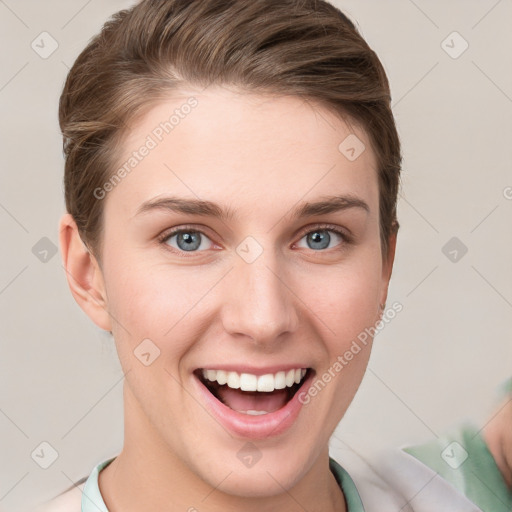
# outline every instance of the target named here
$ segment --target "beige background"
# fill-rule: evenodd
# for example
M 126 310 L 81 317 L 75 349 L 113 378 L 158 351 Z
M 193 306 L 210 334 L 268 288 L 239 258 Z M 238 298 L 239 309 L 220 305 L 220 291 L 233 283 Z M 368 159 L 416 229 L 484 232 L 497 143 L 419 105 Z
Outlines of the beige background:
M 404 149 L 403 187 L 399 206 L 400 234 L 388 305 L 399 300 L 404 310 L 379 334 L 364 384 L 332 441 L 332 454 L 343 463 L 343 450 L 352 449 L 368 457 L 377 447 L 420 441 L 436 435 L 465 417 L 483 425 L 495 402 L 497 388 L 511 371 L 512 255 L 512 36 L 512 2 L 508 0 L 387 0 L 341 0 L 334 2 L 353 19 L 382 60 L 390 78 L 395 113 Z M 111 341 L 88 320 L 69 294 L 59 254 L 48 253 L 44 263 L 33 253 L 57 244 L 57 222 L 63 211 L 62 184 L 63 162 L 57 120 L 57 103 L 67 70 L 86 43 L 111 13 L 132 3 L 124 0 L 0 0 L 1 65 L 0 70 L 1 148 L 0 197 L 1 262 L 0 271 L 0 509 L 14 511 L 33 502 L 49 498 L 89 473 L 94 465 L 119 451 L 122 444 L 122 375 Z M 30 456 L 45 441 L 58 452 L 58 458 L 46 471 Z M 451 262 L 441 249 L 454 236 L 469 249 L 458 262 Z M 44 37 L 46 50 L 51 49 L 49 36 L 39 36 L 45 30 L 58 43 L 58 49 L 44 60 L 30 45 Z M 464 40 L 470 45 L 458 58 L 450 57 L 463 48 Z

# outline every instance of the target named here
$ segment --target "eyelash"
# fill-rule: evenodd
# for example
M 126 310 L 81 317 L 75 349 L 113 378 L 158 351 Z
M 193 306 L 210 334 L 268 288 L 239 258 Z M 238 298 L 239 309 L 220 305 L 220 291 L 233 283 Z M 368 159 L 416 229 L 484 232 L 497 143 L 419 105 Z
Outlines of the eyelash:
M 184 225 L 184 226 L 165 232 L 158 236 L 158 242 L 162 245 L 166 245 L 168 249 L 175 253 L 177 252 L 184 257 L 190 257 L 195 253 L 202 252 L 204 251 L 190 251 L 190 256 L 186 255 L 187 251 L 178 250 L 165 243 L 173 236 L 185 232 L 192 232 L 199 233 L 211 240 L 206 233 L 200 229 L 192 225 Z M 340 246 L 347 245 L 354 243 L 352 237 L 338 227 L 330 224 L 320 224 L 300 232 L 299 240 L 300 240 L 309 234 L 318 231 L 328 231 L 333 232 L 340 236 L 343 242 Z M 311 250 L 314 252 L 327 252 L 337 248 L 331 248 L 317 251 Z

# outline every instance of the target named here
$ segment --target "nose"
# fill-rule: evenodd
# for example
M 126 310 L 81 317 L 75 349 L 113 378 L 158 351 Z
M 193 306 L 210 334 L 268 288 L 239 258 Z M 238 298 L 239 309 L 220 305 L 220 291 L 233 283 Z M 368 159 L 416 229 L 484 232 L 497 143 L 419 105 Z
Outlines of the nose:
M 282 262 L 278 262 L 274 252 L 267 248 L 256 260 L 249 263 L 242 258 L 236 258 L 234 268 L 229 274 L 229 280 L 225 283 L 227 297 L 224 303 L 221 316 L 223 325 L 226 331 L 233 336 L 244 337 L 251 340 L 255 344 L 265 348 L 271 346 L 276 342 L 282 341 L 285 335 L 293 333 L 297 329 L 299 317 L 296 308 L 297 298 L 287 281 Z

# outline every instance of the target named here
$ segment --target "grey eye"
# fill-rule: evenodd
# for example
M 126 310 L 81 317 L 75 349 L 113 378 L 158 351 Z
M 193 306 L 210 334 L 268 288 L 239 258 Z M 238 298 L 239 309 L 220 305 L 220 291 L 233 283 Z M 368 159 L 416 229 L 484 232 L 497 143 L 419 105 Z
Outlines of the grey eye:
M 330 242 L 331 238 L 328 232 L 324 230 L 319 230 L 308 234 L 306 238 L 311 249 L 324 249 L 328 247 Z
M 166 242 L 170 246 L 182 251 L 188 251 L 186 252 L 196 251 L 199 249 L 203 250 L 209 247 L 207 241 L 209 241 L 208 237 L 199 231 L 187 230 L 189 231 L 181 231 L 171 234 L 168 238 Z
M 299 246 L 315 250 L 320 251 L 324 249 L 331 248 L 339 244 L 344 241 L 343 237 L 338 233 L 331 229 L 316 229 L 306 234 L 299 242 Z M 335 242 L 339 242 L 337 244 L 329 246 L 331 242 Z M 305 246 L 300 244 L 305 240 L 306 244 Z

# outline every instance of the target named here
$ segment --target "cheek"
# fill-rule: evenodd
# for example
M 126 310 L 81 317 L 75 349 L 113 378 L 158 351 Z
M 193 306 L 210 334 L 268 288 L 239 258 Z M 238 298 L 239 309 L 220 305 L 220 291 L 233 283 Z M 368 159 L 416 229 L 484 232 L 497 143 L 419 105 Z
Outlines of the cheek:
M 378 319 L 378 307 L 381 291 L 381 274 L 382 270 L 380 262 L 375 259 L 369 262 L 363 258 L 350 264 L 325 270 L 325 277 L 313 274 L 307 281 L 306 286 L 301 293 L 304 300 L 311 308 L 317 316 L 323 327 L 322 331 L 329 340 L 329 345 L 331 349 L 341 350 L 348 343 L 359 335 L 366 328 L 375 324 Z
M 113 318 L 113 332 L 118 356 L 132 394 L 146 411 L 147 415 L 151 416 L 151 407 L 158 408 L 157 404 L 162 401 L 175 400 L 179 389 L 177 382 L 181 379 L 177 366 L 194 338 L 193 330 L 195 323 L 190 321 L 194 316 L 195 310 L 194 306 L 204 294 L 198 288 L 190 286 L 190 276 L 170 267 L 150 266 L 142 259 L 137 264 L 121 265 L 111 269 L 108 280 L 109 288 L 109 310 Z M 162 395 L 158 390 L 169 389 L 169 393 Z
M 128 351 L 133 351 L 142 340 L 149 338 L 156 344 L 167 358 L 174 359 L 187 349 L 192 333 L 186 335 L 188 331 L 199 324 L 194 320 L 201 309 L 201 301 L 219 278 L 214 272 L 196 272 L 190 267 L 177 268 L 160 264 L 151 265 L 142 258 L 133 264 L 119 265 L 112 268 L 108 276 L 108 294 L 109 310 L 114 319 L 115 331 L 114 336 L 118 342 L 118 350 L 120 357 Z
M 315 422 L 317 417 L 325 417 L 325 432 L 332 432 L 345 413 L 356 393 L 362 379 L 369 360 L 372 342 L 369 328 L 374 326 L 378 319 L 378 306 L 381 288 L 381 266 L 378 260 L 361 258 L 339 268 L 335 271 L 331 268 L 326 275 L 326 280 L 317 280 L 315 285 L 309 287 L 310 293 L 306 297 L 306 302 L 311 308 L 310 318 L 314 317 L 323 345 L 325 356 L 310 387 L 302 397 L 303 402 L 311 406 L 315 412 L 306 419 L 309 429 L 316 429 Z M 311 276 L 308 282 L 313 283 L 315 276 Z

